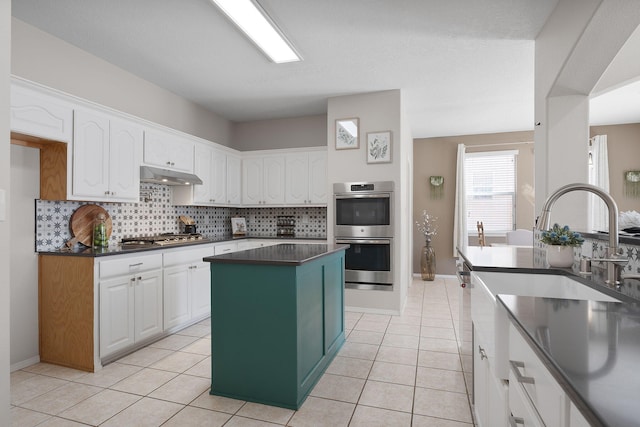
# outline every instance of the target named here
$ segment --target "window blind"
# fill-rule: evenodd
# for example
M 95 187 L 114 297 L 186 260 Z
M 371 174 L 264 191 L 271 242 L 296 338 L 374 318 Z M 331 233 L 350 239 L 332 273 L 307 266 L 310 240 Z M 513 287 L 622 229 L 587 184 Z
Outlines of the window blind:
M 476 225 L 479 221 L 483 223 L 485 233 L 505 233 L 515 228 L 516 181 L 516 161 L 517 149 L 508 151 L 499 151 L 472 153 L 467 153 L 465 160 L 465 175 L 467 214 L 467 224 L 468 232 L 473 233 L 477 232 Z

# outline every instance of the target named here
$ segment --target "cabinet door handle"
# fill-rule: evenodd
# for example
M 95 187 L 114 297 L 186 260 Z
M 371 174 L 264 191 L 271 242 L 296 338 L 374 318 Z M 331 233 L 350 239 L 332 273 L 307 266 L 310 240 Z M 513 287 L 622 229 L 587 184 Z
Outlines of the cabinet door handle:
M 487 359 L 486 351 L 480 346 L 478 346 L 478 351 L 480 355 L 481 359 L 482 360 Z
M 525 425 L 524 419 L 519 417 L 516 417 L 512 415 L 510 415 L 509 418 L 509 423 L 510 427 L 518 427 L 518 424 L 523 425 Z
M 524 362 L 518 361 L 512 361 L 510 360 L 509 362 L 512 370 L 518 382 L 523 383 L 532 384 L 536 383 L 533 377 L 529 377 L 522 375 L 519 368 L 524 368 L 525 365 Z
M 140 263 L 130 264 L 129 266 L 130 268 L 135 267 L 137 267 L 143 265 L 143 262 L 138 262 Z

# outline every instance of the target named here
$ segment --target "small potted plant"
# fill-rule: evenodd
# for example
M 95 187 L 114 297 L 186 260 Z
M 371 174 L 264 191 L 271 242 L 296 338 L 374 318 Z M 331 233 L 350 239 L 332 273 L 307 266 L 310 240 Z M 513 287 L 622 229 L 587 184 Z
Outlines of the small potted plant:
M 562 226 L 555 223 L 551 229 L 542 232 L 541 241 L 547 245 L 546 255 L 547 261 L 550 267 L 568 267 L 572 266 L 574 260 L 573 247 L 581 246 L 584 240 L 580 233 L 571 231 L 568 225 Z
M 422 249 L 421 254 L 421 274 L 422 280 L 429 281 L 433 281 L 435 278 L 436 264 L 436 257 L 434 248 L 431 245 L 431 240 L 437 233 L 436 217 L 428 214 L 426 210 L 423 210 L 422 215 L 422 221 L 416 221 L 417 228 L 423 235 L 425 239 L 425 245 Z

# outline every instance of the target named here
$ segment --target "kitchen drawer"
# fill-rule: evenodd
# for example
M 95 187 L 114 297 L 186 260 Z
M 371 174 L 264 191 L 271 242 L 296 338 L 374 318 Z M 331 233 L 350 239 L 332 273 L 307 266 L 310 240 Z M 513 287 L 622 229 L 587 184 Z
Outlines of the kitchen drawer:
M 517 382 L 517 380 L 513 372 L 510 372 L 509 379 L 509 396 L 510 424 L 511 425 L 530 427 L 545 427 L 539 415 L 528 398 L 521 384 Z
M 270 246 L 277 244 L 277 242 L 275 242 L 267 240 L 244 240 L 246 241 L 241 241 L 237 243 L 237 249 L 240 250 L 245 250 L 263 247 Z
M 545 425 L 565 427 L 569 400 L 560 386 L 519 332 L 513 325 L 509 325 L 509 343 L 510 379 L 513 375 L 513 381 L 510 380 L 510 387 L 521 387 L 524 393 L 535 407 Z M 521 379 L 517 380 L 519 372 Z
M 202 262 L 202 258 L 214 255 L 214 250 L 212 245 L 208 245 L 204 246 L 199 246 L 196 248 L 175 248 L 174 250 L 168 251 L 163 254 L 163 267 L 188 264 L 198 262 Z
M 99 266 L 99 277 L 102 279 L 130 274 L 134 274 L 146 271 L 162 268 L 162 253 L 156 253 L 158 254 L 134 256 L 128 256 L 116 259 L 100 261 Z
M 214 247 L 214 255 L 220 255 L 222 254 L 234 252 L 238 250 L 238 244 L 237 242 L 233 242 L 231 243 L 227 243 L 219 244 Z

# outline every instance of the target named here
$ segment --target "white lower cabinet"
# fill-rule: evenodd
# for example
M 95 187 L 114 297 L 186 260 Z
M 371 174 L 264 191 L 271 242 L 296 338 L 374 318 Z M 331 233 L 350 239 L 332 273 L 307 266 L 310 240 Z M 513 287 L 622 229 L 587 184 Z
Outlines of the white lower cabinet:
M 210 314 L 211 306 L 210 288 L 211 280 L 209 264 L 201 260 L 205 257 L 214 255 L 213 245 L 202 248 L 176 251 L 165 253 L 163 262 L 164 268 L 164 330 L 172 329 L 197 319 L 206 317 Z
M 227 243 L 217 244 L 214 248 L 214 255 L 218 255 L 235 252 L 238 250 L 238 242 L 229 242 L 231 243 Z
M 163 295 L 161 261 L 162 255 L 157 255 L 134 257 L 100 262 L 100 281 L 99 285 L 100 299 L 100 359 L 104 358 L 163 332 Z
M 474 409 L 478 426 L 483 427 L 493 427 L 508 426 L 507 397 L 508 399 L 508 384 L 504 381 L 497 377 L 493 371 L 492 362 L 488 357 L 485 351 L 484 346 L 476 332 L 474 338 L 473 366 L 474 402 Z
M 512 416 L 523 420 L 525 426 L 546 426 L 569 427 L 569 406 L 571 402 L 566 394 L 519 332 L 513 325 L 509 325 L 509 362 L 510 366 L 509 381 L 509 397 L 510 411 Z M 581 426 L 577 421 L 575 426 Z

